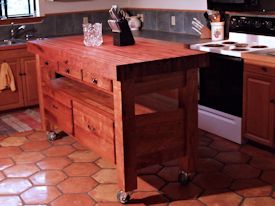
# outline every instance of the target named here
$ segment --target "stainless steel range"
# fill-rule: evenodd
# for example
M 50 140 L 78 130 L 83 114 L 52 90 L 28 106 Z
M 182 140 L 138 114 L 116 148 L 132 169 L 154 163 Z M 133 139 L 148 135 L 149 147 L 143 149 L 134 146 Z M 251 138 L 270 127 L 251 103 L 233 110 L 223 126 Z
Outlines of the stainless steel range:
M 241 143 L 242 119 L 242 103 L 243 81 L 243 61 L 240 55 L 244 52 L 250 52 L 268 48 L 275 48 L 275 18 L 248 16 L 232 16 L 230 20 L 229 36 L 229 40 L 217 41 L 191 45 L 191 49 L 193 49 L 210 52 L 210 66 L 207 68 L 200 68 L 200 88 L 199 111 L 199 128 L 200 128 L 240 144 Z

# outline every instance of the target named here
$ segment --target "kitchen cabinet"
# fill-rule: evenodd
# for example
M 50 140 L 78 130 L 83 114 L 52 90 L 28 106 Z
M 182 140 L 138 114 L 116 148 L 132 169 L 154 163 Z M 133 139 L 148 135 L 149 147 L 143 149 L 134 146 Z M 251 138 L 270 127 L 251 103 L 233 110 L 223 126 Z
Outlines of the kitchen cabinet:
M 137 45 L 123 47 L 113 46 L 112 36 L 104 36 L 104 44 L 99 47 L 85 47 L 82 43 L 82 35 L 52 39 L 46 39 L 42 41 L 33 41 L 28 43 L 28 50 L 36 54 L 37 64 L 37 71 L 39 79 L 38 83 L 42 128 L 49 131 L 57 127 L 74 137 L 99 155 L 116 165 L 118 185 L 122 191 L 117 194 L 122 203 L 125 194 L 137 188 L 137 169 L 179 158 L 179 179 L 181 183 L 186 183 L 190 174 L 195 172 L 197 144 L 198 106 L 197 102 L 198 68 L 208 65 L 208 55 L 203 52 L 184 49 L 181 45 L 168 42 L 147 40 L 141 38 L 137 40 Z M 176 89 L 178 93 L 177 100 L 156 93 L 159 91 Z
M 10 66 L 12 70 L 14 76 L 16 87 L 16 91 L 12 92 L 12 91 L 8 89 L 0 92 L 0 111 L 3 111 L 22 107 L 35 105 L 38 104 L 37 82 L 36 71 L 35 69 L 36 65 L 34 55 L 26 51 L 26 46 L 16 47 L 15 45 L 14 47 L 10 46 L 8 49 L 4 49 L 0 50 L 0 66 L 3 62 L 7 62 Z
M 244 75 L 243 118 L 243 137 L 268 146 L 274 146 L 274 139 L 275 141 L 274 132 L 275 127 L 274 123 L 275 115 L 274 111 L 275 107 L 275 65 L 258 62 L 251 62 L 247 60 L 244 67 Z

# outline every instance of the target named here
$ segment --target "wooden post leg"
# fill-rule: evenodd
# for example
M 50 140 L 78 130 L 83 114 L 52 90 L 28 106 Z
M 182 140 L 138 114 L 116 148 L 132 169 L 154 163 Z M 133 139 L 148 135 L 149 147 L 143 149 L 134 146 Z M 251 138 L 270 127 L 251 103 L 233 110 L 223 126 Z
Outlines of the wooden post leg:
M 115 129 L 115 137 L 116 159 L 116 163 L 118 180 L 118 184 L 121 189 L 125 192 L 131 191 L 137 188 L 137 175 L 136 166 L 137 162 L 136 157 L 136 143 L 135 120 L 135 108 L 134 104 L 135 102 L 133 84 L 131 81 L 126 83 L 122 82 L 114 81 L 113 85 L 114 97 L 114 107 Z
M 185 109 L 186 114 L 185 131 L 186 144 L 185 145 L 185 155 L 182 159 L 180 165 L 181 170 L 187 172 L 185 173 L 191 174 L 195 172 L 196 166 L 197 155 L 198 143 L 198 69 L 188 69 L 186 78 L 188 79 L 186 87 L 179 89 L 179 106 Z

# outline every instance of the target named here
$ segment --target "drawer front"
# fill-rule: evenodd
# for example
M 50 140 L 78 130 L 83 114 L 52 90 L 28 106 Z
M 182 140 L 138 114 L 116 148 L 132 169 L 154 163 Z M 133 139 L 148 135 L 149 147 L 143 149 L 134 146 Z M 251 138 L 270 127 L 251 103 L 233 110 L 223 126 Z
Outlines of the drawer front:
M 71 108 L 64 105 L 50 97 L 46 95 L 44 95 L 44 104 L 46 117 L 51 121 L 57 125 L 57 127 L 69 134 L 73 134 L 73 125 L 72 114 L 72 110 Z
M 70 61 L 65 61 L 61 62 L 58 62 L 58 72 L 63 75 L 69 77 L 76 78 L 74 79 L 82 80 L 82 73 L 80 69 L 77 65 L 74 64 L 69 62 Z
M 50 80 L 55 78 L 55 71 L 59 70 L 58 69 L 58 66 L 56 62 L 45 60 L 47 59 L 40 58 L 41 75 L 42 81 L 46 82 Z
M 249 63 L 245 64 L 244 68 L 246 72 L 252 72 L 260 74 L 275 76 L 275 68 L 263 65 L 260 65 L 248 64 Z
M 99 77 L 99 76 L 92 73 L 88 72 L 84 70 L 83 73 L 83 81 L 84 81 L 90 85 L 95 87 L 101 89 L 111 92 L 113 91 L 113 87 L 112 80 L 103 77 Z
M 73 106 L 74 124 L 75 137 L 88 147 L 93 150 L 101 156 L 108 159 L 115 164 L 114 136 L 113 120 L 112 120 L 94 111 L 90 108 L 77 102 L 73 102 Z
M 43 93 L 44 95 L 48 96 L 56 101 L 69 108 L 71 108 L 71 100 L 70 96 L 69 96 L 64 93 L 57 90 L 53 90 L 46 82 L 45 85 L 44 83 L 42 87 Z

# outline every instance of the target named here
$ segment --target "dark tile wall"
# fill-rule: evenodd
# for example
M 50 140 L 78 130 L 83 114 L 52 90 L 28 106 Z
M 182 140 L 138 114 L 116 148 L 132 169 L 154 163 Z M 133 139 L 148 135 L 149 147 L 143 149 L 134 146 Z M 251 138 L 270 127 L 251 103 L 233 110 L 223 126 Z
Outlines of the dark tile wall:
M 197 33 L 192 30 L 192 21 L 194 17 L 195 17 L 201 21 L 204 25 L 208 25 L 203 15 L 203 12 L 191 11 L 174 11 L 170 10 L 166 11 L 164 10 L 132 9 L 128 9 L 128 12 L 132 15 L 143 14 L 144 18 L 143 29 L 149 30 L 164 31 L 166 32 L 181 33 L 197 35 Z M 176 25 L 172 26 L 170 22 L 171 16 L 175 16 L 176 18 Z
M 49 37 L 67 35 L 78 34 L 82 34 L 82 21 L 83 17 L 87 16 L 90 22 L 94 23 L 97 22 L 103 22 L 103 31 L 110 30 L 107 21 L 109 18 L 108 10 L 97 11 L 74 13 L 51 15 L 47 16 L 42 23 L 38 24 L 31 25 L 27 25 L 26 29 L 21 36 L 25 35 L 27 31 L 32 34 L 36 37 Z M 135 9 L 131 9 L 127 11 L 132 15 L 141 14 L 145 15 L 144 16 L 143 30 L 150 30 L 180 33 L 192 34 L 197 35 L 191 28 L 192 24 L 191 24 L 193 16 L 197 18 L 204 24 L 206 24 L 206 21 L 204 17 L 202 12 L 175 11 L 167 10 L 169 11 L 161 10 Z M 0 26 L 0 40 L 9 38 L 10 34 L 10 26 Z M 176 25 L 171 27 L 170 20 L 172 15 L 176 16 Z

